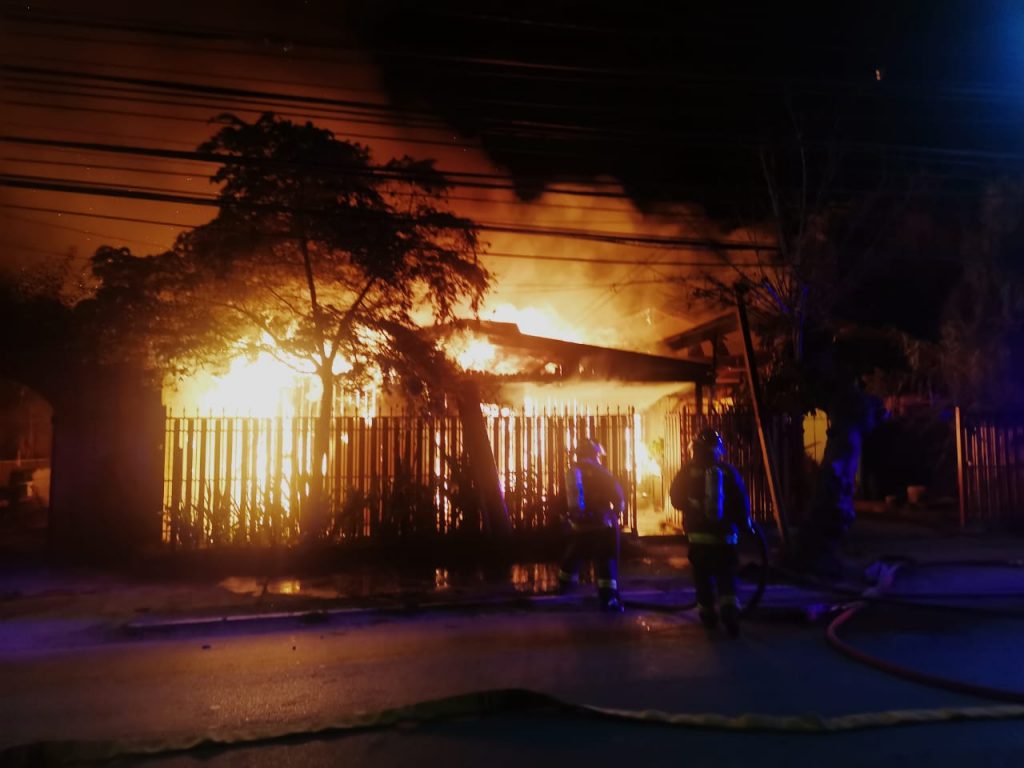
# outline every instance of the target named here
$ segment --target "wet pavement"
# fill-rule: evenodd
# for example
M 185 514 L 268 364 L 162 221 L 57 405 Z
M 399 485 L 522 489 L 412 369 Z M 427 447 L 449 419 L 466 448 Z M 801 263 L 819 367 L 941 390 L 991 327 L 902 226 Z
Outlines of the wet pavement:
M 678 611 L 692 596 L 684 550 L 678 542 L 641 541 L 625 556 L 620 577 L 629 609 L 623 617 L 597 612 L 592 583 L 568 597 L 553 596 L 555 564 L 523 563 L 492 569 L 379 566 L 317 575 L 230 576 L 148 579 L 86 569 L 63 569 L 7 559 L 0 568 L 0 742 L 11 745 L 50 739 L 192 739 L 201 734 L 249 734 L 264 729 L 301 734 L 362 712 L 481 690 L 528 688 L 586 704 L 673 712 L 833 716 L 907 709 L 988 706 L 984 698 L 917 685 L 836 653 L 823 640 L 824 620 L 810 621 L 805 608 L 847 603 L 870 583 L 863 573 L 883 553 L 903 563 L 884 598 L 915 601 L 914 607 L 888 602 L 871 603 L 842 629 L 843 640 L 890 663 L 974 685 L 1001 686 L 1024 694 L 1019 652 L 1024 645 L 1024 542 L 1013 538 L 952 536 L 910 528 L 865 525 L 849 543 L 846 581 L 834 591 L 775 581 L 738 640 L 703 630 L 693 613 Z M 422 764 L 425 749 L 463 765 L 493 755 L 495 765 L 535 764 L 538 748 L 550 765 L 565 757 L 602 765 L 632 759 L 647 763 L 793 765 L 793 750 L 810 750 L 822 764 L 860 765 L 879 760 L 907 765 L 1014 765 L 1024 746 L 1020 722 L 957 723 L 816 737 L 799 734 L 726 734 L 510 712 L 487 718 L 285 745 L 271 743 L 209 755 L 164 756 L 155 764 L 264 765 Z
M 488 568 L 455 568 L 396 563 L 378 563 L 318 574 L 247 574 L 204 576 L 200 573 L 159 577 L 81 567 L 57 567 L 20 554 L 0 560 L 0 649 L 49 641 L 73 645 L 107 637 L 117 630 L 155 631 L 180 625 L 205 626 L 220 620 L 293 621 L 316 613 L 321 616 L 438 609 L 483 609 L 590 610 L 594 608 L 593 574 L 584 571 L 580 587 L 568 597 L 555 597 L 558 566 L 553 562 L 526 562 Z M 882 554 L 920 563 L 940 561 L 963 563 L 961 571 L 919 567 L 913 586 L 901 586 L 926 595 L 958 586 L 967 601 L 984 592 L 983 600 L 994 601 L 992 594 L 1004 590 L 1012 603 L 1020 589 L 997 568 L 975 568 L 971 561 L 1012 562 L 1024 560 L 1024 541 L 1014 538 L 949 535 L 918 526 L 865 521 L 857 526 L 846 550 L 847 576 L 835 591 L 801 582 L 787 582 L 785 575 L 774 574 L 763 600 L 762 618 L 771 620 L 773 610 L 791 618 L 793 608 L 815 611 L 850 598 L 871 584 L 864 574 L 870 563 Z M 670 608 L 691 605 L 693 596 L 684 544 L 677 539 L 646 538 L 625 545 L 619 582 L 626 602 L 636 607 Z M 753 590 L 748 580 L 740 592 Z

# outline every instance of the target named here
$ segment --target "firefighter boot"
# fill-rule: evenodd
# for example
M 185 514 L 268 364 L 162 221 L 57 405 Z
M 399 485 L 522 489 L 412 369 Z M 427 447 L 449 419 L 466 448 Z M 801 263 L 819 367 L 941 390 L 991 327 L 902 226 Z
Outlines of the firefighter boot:
M 734 600 L 732 601 L 723 603 L 720 607 L 720 613 L 723 624 L 730 636 L 735 637 L 739 636 L 739 606 Z
M 712 630 L 717 628 L 718 624 L 718 616 L 713 607 L 702 605 L 698 605 L 698 615 L 703 626 L 707 629 Z
M 620 613 L 624 612 L 624 605 L 617 589 L 613 588 L 601 588 L 599 591 L 599 603 L 602 610 L 607 612 Z
M 564 595 L 570 594 L 578 584 L 579 578 L 578 574 L 570 573 L 564 570 L 560 570 L 558 576 L 557 595 Z

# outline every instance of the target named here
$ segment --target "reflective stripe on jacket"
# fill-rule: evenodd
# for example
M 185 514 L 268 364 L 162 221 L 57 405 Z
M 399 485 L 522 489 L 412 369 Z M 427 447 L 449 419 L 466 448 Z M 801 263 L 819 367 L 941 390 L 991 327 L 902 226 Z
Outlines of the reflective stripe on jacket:
M 569 521 L 576 527 L 590 527 L 613 526 L 618 524 L 620 515 L 625 507 L 625 497 L 621 486 L 611 473 L 594 460 L 582 460 L 573 465 L 566 474 L 565 488 Z
M 736 544 L 738 540 L 737 528 L 749 524 L 749 504 L 744 485 L 736 468 L 725 462 L 715 462 L 708 465 L 691 463 L 680 469 L 669 488 L 672 505 L 683 512 L 683 527 L 691 543 L 708 544 Z

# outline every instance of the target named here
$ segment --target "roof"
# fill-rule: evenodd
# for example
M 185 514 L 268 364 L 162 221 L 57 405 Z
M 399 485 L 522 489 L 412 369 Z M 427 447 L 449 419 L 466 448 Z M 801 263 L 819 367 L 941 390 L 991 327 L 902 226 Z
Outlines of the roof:
M 673 350 L 687 349 L 706 341 L 714 342 L 718 339 L 737 330 L 737 320 L 734 312 L 728 313 L 696 325 L 685 331 L 671 336 L 663 340 L 664 344 Z
M 436 335 L 445 335 L 465 329 L 484 338 L 507 353 L 519 355 L 524 363 L 518 373 L 507 375 L 477 373 L 473 375 L 500 381 L 522 381 L 545 382 L 570 380 L 581 381 L 618 381 L 638 383 L 683 382 L 710 384 L 714 382 L 714 370 L 710 363 L 597 346 L 523 334 L 515 324 L 489 321 L 459 321 L 441 329 L 435 329 Z

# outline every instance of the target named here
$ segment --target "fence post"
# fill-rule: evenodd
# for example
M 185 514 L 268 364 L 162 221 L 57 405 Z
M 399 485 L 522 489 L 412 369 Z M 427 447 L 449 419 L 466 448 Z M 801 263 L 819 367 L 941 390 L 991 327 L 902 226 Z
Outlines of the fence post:
M 964 473 L 964 455 L 963 438 L 960 406 L 956 405 L 954 412 L 954 419 L 956 454 L 957 464 L 957 483 L 959 506 L 959 516 L 961 529 L 966 528 L 966 507 Z

